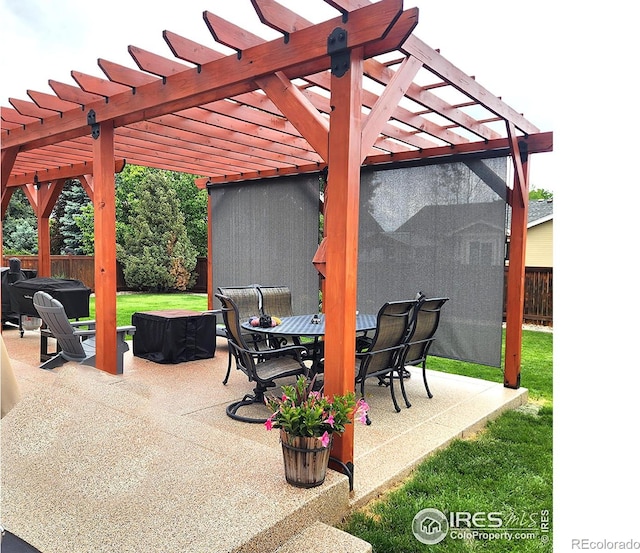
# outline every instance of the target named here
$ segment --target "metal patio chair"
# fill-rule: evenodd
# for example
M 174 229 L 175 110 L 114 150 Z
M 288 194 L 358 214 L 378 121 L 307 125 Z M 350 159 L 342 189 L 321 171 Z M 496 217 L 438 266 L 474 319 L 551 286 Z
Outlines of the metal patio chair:
M 260 316 L 260 295 L 255 285 L 249 285 L 247 286 L 218 287 L 218 293 L 233 300 L 237 308 L 240 322 L 246 321 L 252 316 Z M 240 330 L 250 344 L 257 350 L 270 348 L 265 337 L 257 334 L 252 334 L 242 329 Z M 230 375 L 233 356 L 231 348 L 229 348 L 227 372 L 222 384 L 227 384 Z M 223 336 L 229 338 L 225 323 L 223 332 L 216 331 L 216 335 Z
M 435 339 L 435 334 L 439 325 L 442 307 L 450 298 L 429 298 L 423 297 L 418 300 L 414 315 L 411 329 L 406 339 L 406 346 L 403 352 L 400 366 L 403 370 L 407 365 L 414 366 L 421 366 L 425 388 L 429 398 L 433 397 L 428 385 L 426 373 L 426 361 L 431 346 Z
M 257 288 L 261 297 L 261 311 L 263 315 L 275 316 L 281 318 L 293 316 L 292 300 L 290 288 L 286 286 L 265 286 L 259 285 Z
M 411 324 L 415 300 L 388 302 L 383 305 L 378 312 L 375 332 L 368 347 L 363 351 L 356 351 L 356 384 L 360 384 L 360 392 L 363 399 L 365 380 L 376 376 L 380 385 L 387 385 L 390 389 L 391 395 L 396 413 L 401 410 L 395 397 L 394 378 L 399 378 L 401 390 L 407 407 L 411 407 L 404 386 L 404 377 L 399 364 L 402 358 L 402 352 L 405 347 L 405 340 Z M 368 417 L 366 422 L 370 424 Z
M 33 296 L 33 304 L 40 317 L 47 327 L 40 332 L 45 336 L 56 338 L 58 352 L 52 357 L 39 366 L 43 369 L 52 369 L 60 366 L 68 361 L 74 361 L 86 365 L 95 366 L 96 347 L 95 342 L 95 321 L 86 321 L 70 322 L 62 303 L 44 291 L 36 291 Z M 130 349 L 124 337 L 128 334 L 135 334 L 136 326 L 123 326 L 116 329 L 118 337 L 117 344 L 118 351 L 117 362 L 117 374 L 123 374 L 123 354 Z M 84 330 L 80 327 L 89 327 Z
M 229 348 L 235 359 L 237 368 L 246 374 L 250 382 L 256 383 L 252 394 L 247 394 L 240 400 L 229 405 L 226 410 L 227 415 L 236 420 L 253 423 L 264 423 L 267 418 L 255 418 L 238 415 L 238 409 L 244 406 L 255 404 L 264 404 L 264 394 L 268 388 L 277 386 L 274 380 L 308 374 L 308 368 L 304 365 L 302 356 L 306 349 L 300 346 L 289 346 L 278 349 L 272 349 L 256 350 L 252 342 L 246 342 L 246 336 L 240 325 L 241 321 L 238 308 L 234 300 L 221 294 L 216 294 L 222 305 L 222 311 L 228 334 L 228 340 Z
M 261 297 L 261 314 L 267 316 L 273 316 L 283 318 L 294 316 L 291 292 L 289 286 L 268 286 L 258 285 L 257 287 Z M 288 344 L 288 338 L 283 336 L 277 337 L 270 335 L 269 339 L 272 347 L 282 347 Z M 290 337 L 290 340 L 296 345 L 301 345 L 298 337 Z

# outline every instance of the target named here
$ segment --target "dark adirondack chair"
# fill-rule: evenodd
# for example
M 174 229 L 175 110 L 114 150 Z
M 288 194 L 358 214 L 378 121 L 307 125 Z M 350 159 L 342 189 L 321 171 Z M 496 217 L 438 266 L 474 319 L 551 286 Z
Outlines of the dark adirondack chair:
M 68 361 L 73 361 L 91 366 L 95 366 L 96 347 L 95 342 L 95 321 L 86 321 L 70 322 L 68 318 L 62 303 L 44 291 L 37 291 L 33 296 L 33 304 L 47 328 L 40 331 L 46 336 L 50 336 L 56 339 L 59 352 L 39 366 L 44 369 L 52 369 L 60 366 Z M 125 339 L 126 334 L 135 334 L 136 326 L 124 326 L 117 328 L 118 337 L 117 344 L 118 351 L 117 374 L 123 374 L 123 354 L 130 349 Z

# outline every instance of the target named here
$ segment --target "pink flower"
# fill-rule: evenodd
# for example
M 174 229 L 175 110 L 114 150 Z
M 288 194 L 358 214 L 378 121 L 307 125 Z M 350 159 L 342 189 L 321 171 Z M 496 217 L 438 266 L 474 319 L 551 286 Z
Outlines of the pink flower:
M 334 418 L 333 414 L 330 414 L 324 422 L 332 427 L 333 427 L 334 423 Z
M 323 447 L 327 447 L 329 445 L 330 441 L 330 436 L 327 431 L 325 431 L 321 438 L 321 442 Z
M 362 398 L 358 400 L 354 414 L 354 418 L 365 425 L 367 421 L 367 415 L 369 407 L 365 400 Z
M 274 415 L 270 416 L 265 422 L 265 426 L 267 430 L 272 430 L 273 426 L 273 420 L 272 420 Z

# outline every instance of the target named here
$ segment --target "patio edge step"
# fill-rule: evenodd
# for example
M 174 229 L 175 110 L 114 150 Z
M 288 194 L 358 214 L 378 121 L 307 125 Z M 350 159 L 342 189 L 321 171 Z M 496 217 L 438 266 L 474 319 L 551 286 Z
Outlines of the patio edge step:
M 372 547 L 369 543 L 355 536 L 349 534 L 339 529 L 320 522 L 316 522 L 291 538 L 276 550 L 274 553 L 298 553 L 303 550 L 306 553 L 372 553 Z

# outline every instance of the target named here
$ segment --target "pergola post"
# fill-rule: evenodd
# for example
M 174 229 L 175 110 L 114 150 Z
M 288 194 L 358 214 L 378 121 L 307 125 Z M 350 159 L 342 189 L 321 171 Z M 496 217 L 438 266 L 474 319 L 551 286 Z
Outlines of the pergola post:
M 520 149 L 510 129 L 512 156 L 515 168 L 514 175 L 514 185 L 511 195 L 511 221 L 509 255 L 509 264 L 507 280 L 506 323 L 504 386 L 510 388 L 519 388 L 521 372 L 522 328 L 524 310 L 525 286 L 525 260 L 528 214 L 528 155 Z
M 117 290 L 116 273 L 116 233 L 114 155 L 114 127 L 111 120 L 93 124 L 94 196 L 95 257 L 94 261 L 95 283 L 96 345 L 96 367 L 112 374 L 117 374 L 116 294 Z
M 38 275 L 44 277 L 51 277 L 51 271 L 50 234 L 49 223 L 49 219 L 58 198 L 65 184 L 65 179 L 58 179 L 50 183 L 37 183 L 35 187 L 36 189 L 36 206 L 33 206 L 37 216 L 38 250 Z
M 324 300 L 326 323 L 325 348 L 325 393 L 341 395 L 355 388 L 355 335 L 358 249 L 358 231 L 361 151 L 361 106 L 363 70 L 362 48 L 351 49 L 346 72 L 341 77 L 332 72 L 331 85 L 331 113 L 329 139 L 328 184 L 330 200 L 326 205 L 325 227 L 326 231 L 326 279 Z M 333 442 L 332 455 L 352 471 L 353 465 L 354 439 L 353 425 L 347 425 L 344 434 Z
M 3 220 L 13 192 L 7 186 L 12 169 L 19 151 L 19 147 L 12 147 L 14 148 L 3 149 L 0 158 L 0 178 L 1 200 L 1 220 Z M 3 254 L 3 245 L 2 224 L 0 224 L 0 259 Z

